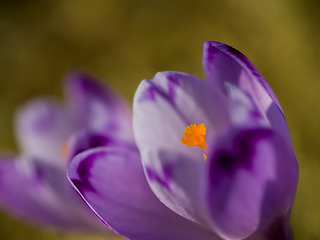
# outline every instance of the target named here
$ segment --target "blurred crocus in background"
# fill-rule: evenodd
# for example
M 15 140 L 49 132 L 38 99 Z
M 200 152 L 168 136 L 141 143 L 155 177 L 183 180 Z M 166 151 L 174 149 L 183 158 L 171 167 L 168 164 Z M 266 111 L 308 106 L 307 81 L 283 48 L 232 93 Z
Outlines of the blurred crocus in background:
M 237 50 L 218 42 L 205 42 L 203 49 L 203 66 L 207 81 L 185 73 L 177 72 L 158 72 L 153 79 L 142 81 L 135 94 L 133 106 L 133 125 L 135 140 L 139 151 L 132 145 L 95 148 L 77 155 L 71 162 L 68 172 L 68 176 L 74 186 L 91 208 L 106 225 L 121 235 L 129 239 L 276 239 L 292 239 L 289 218 L 298 180 L 298 166 L 281 106 L 268 84 L 249 60 Z M 168 208 L 162 206 L 158 199 Z M 154 194 L 149 190 L 148 183 Z
M 66 177 L 66 169 L 68 162 L 74 155 L 91 146 L 82 146 L 82 148 L 74 148 L 72 143 L 85 134 L 100 132 L 100 141 L 95 141 L 94 145 L 106 144 L 106 136 L 111 136 L 115 139 L 121 139 L 125 141 L 132 141 L 131 113 L 121 98 L 88 75 L 80 72 L 72 72 L 66 77 L 65 86 L 67 101 L 65 105 L 54 99 L 47 97 L 32 100 L 20 108 L 15 116 L 16 136 L 21 152 L 19 156 L 4 154 L 0 155 L 0 204 L 3 209 L 28 222 L 49 226 L 62 230 L 91 231 L 100 231 L 105 234 L 113 233 L 106 229 L 89 209 L 70 185 Z

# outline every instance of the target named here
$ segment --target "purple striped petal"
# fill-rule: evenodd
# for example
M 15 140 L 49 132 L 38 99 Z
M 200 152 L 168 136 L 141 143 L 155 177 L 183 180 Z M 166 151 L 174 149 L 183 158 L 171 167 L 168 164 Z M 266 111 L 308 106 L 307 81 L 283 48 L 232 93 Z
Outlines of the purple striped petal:
M 191 240 L 196 239 L 209 240 L 220 239 L 213 233 L 185 219 L 174 213 L 164 206 L 155 196 L 150 189 L 144 175 L 138 152 L 123 148 L 98 148 L 81 153 L 72 160 L 68 170 L 68 176 L 71 182 L 87 203 L 101 220 L 110 228 L 119 234 L 129 239 L 136 240 L 161 240 L 165 239 L 172 240 L 180 240 L 178 239 Z
M 37 99 L 30 102 L 20 108 L 16 115 L 16 134 L 19 146 L 23 154 L 30 157 L 42 159 L 58 166 L 64 167 L 66 164 L 63 160 L 62 151 L 62 147 L 67 138 L 74 130 L 74 126 L 70 123 L 70 119 L 67 113 L 58 102 L 51 99 Z
M 190 220 L 210 229 L 207 223 L 206 216 L 203 210 L 201 202 L 202 198 L 201 193 L 200 181 L 203 174 L 203 168 L 205 163 L 203 159 L 197 160 L 191 159 L 185 156 L 169 151 L 164 151 L 152 148 L 145 148 L 142 152 L 142 161 L 146 177 L 152 190 L 159 199 L 162 202 L 173 211 Z
M 190 74 L 180 72 L 169 71 L 165 72 L 158 72 L 151 81 L 165 95 L 180 114 L 190 123 L 187 124 L 203 123 L 213 132 L 217 129 L 226 125 L 229 123 L 229 116 L 227 111 L 228 101 L 226 97 L 210 83 Z M 210 132 L 206 134 L 214 135 Z
M 136 143 L 140 150 L 145 147 L 150 146 L 154 146 L 161 149 L 166 149 L 183 153 L 187 155 L 196 157 L 200 155 L 201 157 L 201 150 L 196 148 L 194 152 L 189 148 L 180 144 L 182 133 L 187 126 L 189 122 L 183 118 L 173 105 L 159 89 L 150 81 L 145 80 L 140 83 L 134 98 L 133 109 L 134 113 L 133 118 L 133 125 Z M 146 101 L 145 98 L 150 94 L 154 95 L 154 100 Z
M 270 129 L 262 128 L 255 129 L 231 129 L 216 139 L 208 158 L 208 164 L 204 187 L 204 198 L 209 219 L 213 228 L 221 237 L 229 239 L 242 239 L 247 237 L 256 232 L 264 232 L 279 218 L 290 210 L 296 189 L 298 177 L 298 168 L 296 159 L 290 147 L 280 136 Z
M 67 76 L 66 87 L 67 96 L 69 97 L 70 110 L 74 116 L 73 123 L 82 128 L 87 128 L 111 135 L 124 140 L 131 141 L 133 140 L 132 132 L 131 115 L 129 108 L 120 97 L 108 88 L 94 80 L 94 78 L 86 74 L 78 72 L 73 72 Z
M 227 84 L 227 92 L 229 100 L 230 107 L 229 109 L 230 113 L 230 117 L 233 125 L 248 126 L 248 127 L 259 126 L 263 126 L 270 127 L 270 124 L 266 116 L 252 98 L 251 96 L 245 93 L 240 89 L 236 86 L 231 84 Z
M 203 45 L 203 58 L 202 62 L 206 78 L 216 86 L 220 86 L 223 90 L 225 82 L 229 82 L 240 87 L 244 92 L 248 92 L 260 105 L 264 112 L 266 112 L 273 101 L 282 112 L 282 109 L 275 95 L 269 85 L 251 62 L 250 60 L 237 50 L 225 44 L 213 41 L 206 41 Z
M 259 72 L 246 56 L 245 56 L 237 50 L 225 44 L 213 41 L 206 41 L 203 45 L 203 57 L 202 62 L 206 78 L 217 87 L 225 91 L 226 83 L 231 83 L 231 84 L 239 87 L 244 93 L 249 94 L 252 99 L 257 103 L 259 107 L 266 115 L 271 126 L 283 136 L 291 145 L 291 140 L 283 112 L 279 102 L 271 88 Z
M 146 146 L 151 146 L 180 152 L 189 156 L 202 157 L 201 150 L 197 149 L 191 149 L 181 144 L 180 141 L 183 132 L 186 127 L 192 124 L 197 124 L 204 123 L 207 129 L 207 136 L 211 137 L 215 134 L 217 129 L 229 123 L 228 106 L 228 102 L 226 97 L 209 83 L 192 75 L 178 72 L 161 72 L 156 74 L 151 81 L 147 80 L 142 81 L 137 90 L 134 99 L 133 108 L 134 112 L 133 123 L 136 143 L 140 149 Z
M 70 203 L 72 190 L 68 184 L 67 180 L 63 171 L 42 161 L 25 161 L 25 159 L 15 159 L 9 156 L 1 156 L 0 167 L 0 205 L 6 210 L 29 221 L 43 225 L 52 226 L 62 229 L 85 230 L 93 230 L 94 225 L 99 226 L 90 212 L 86 213 L 86 218 L 79 213 L 75 208 L 78 203 L 86 212 L 85 206 L 81 206 L 80 198 L 76 199 L 74 195 L 72 203 Z

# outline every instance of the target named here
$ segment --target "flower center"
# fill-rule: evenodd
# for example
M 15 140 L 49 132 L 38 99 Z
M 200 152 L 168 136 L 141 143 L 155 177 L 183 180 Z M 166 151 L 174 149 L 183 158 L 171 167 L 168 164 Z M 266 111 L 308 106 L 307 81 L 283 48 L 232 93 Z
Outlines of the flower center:
M 187 146 L 197 146 L 202 149 L 205 153 L 203 155 L 205 162 L 207 157 L 207 153 L 208 147 L 205 138 L 206 132 L 206 128 L 202 122 L 202 124 L 195 125 L 197 124 L 192 124 L 186 128 L 183 132 L 183 136 L 181 139 L 180 143 L 181 143 Z

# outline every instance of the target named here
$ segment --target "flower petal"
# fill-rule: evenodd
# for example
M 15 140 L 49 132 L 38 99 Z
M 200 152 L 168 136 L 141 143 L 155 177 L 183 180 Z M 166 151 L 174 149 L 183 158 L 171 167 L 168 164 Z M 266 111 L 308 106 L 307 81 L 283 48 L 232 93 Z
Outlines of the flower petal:
M 166 97 L 151 81 L 143 80 L 140 84 L 135 94 L 133 106 L 133 124 L 134 134 L 137 146 L 141 149 L 148 146 L 154 146 L 161 149 L 175 150 L 183 154 L 195 157 L 202 155 L 200 149 L 194 149 L 194 151 L 188 147 L 181 144 L 180 141 L 183 131 L 188 125 L 188 121 L 178 112 L 170 101 Z
M 67 76 L 66 87 L 67 96 L 69 97 L 70 111 L 73 112 L 73 123 L 78 124 L 81 128 L 86 127 L 109 135 L 113 135 L 121 139 L 131 141 L 133 140 L 132 131 L 131 114 L 128 107 L 120 97 L 108 88 L 94 80 L 94 78 L 86 74 L 79 72 L 73 72 Z
M 172 212 L 161 203 L 155 196 L 150 189 L 144 175 L 138 152 L 123 148 L 98 148 L 81 153 L 72 160 L 68 170 L 68 177 L 73 185 L 96 214 L 107 226 L 119 234 L 129 239 L 145 240 L 149 239 L 158 240 L 169 239 L 167 240 L 189 239 L 218 239 L 216 235 L 185 219 Z
M 204 123 L 207 129 L 207 136 L 210 137 L 216 133 L 216 129 L 224 125 L 229 123 L 229 116 L 227 110 L 227 98 L 210 84 L 203 80 L 192 75 L 178 72 L 161 72 L 156 74 L 151 81 L 147 80 L 142 81 L 137 90 L 134 98 L 133 109 L 134 111 L 133 122 L 135 138 L 137 144 L 140 149 L 146 146 L 152 146 L 158 148 L 165 148 L 169 150 L 174 150 L 189 156 L 202 157 L 201 149 L 192 149 L 181 144 L 180 141 L 183 132 L 186 127 L 192 124 L 199 124 Z
M 208 170 L 204 180 L 204 200 L 211 223 L 213 228 L 221 237 L 231 239 L 242 239 L 247 237 L 257 231 L 265 231 L 273 221 L 287 212 L 290 208 L 295 194 L 298 177 L 298 168 L 296 158 L 287 143 L 280 135 L 270 129 L 265 128 L 247 129 L 238 129 L 230 129 L 217 138 L 211 152 L 208 157 Z
M 65 162 L 62 162 L 63 158 L 61 150 L 63 144 L 74 129 L 74 126 L 70 122 L 69 116 L 59 103 L 52 99 L 38 99 L 31 101 L 18 109 L 16 116 L 16 132 L 18 143 L 23 154 L 24 155 L 50 162 L 50 163 L 60 167 L 65 166 Z
M 271 126 L 265 114 L 251 97 L 251 96 L 243 92 L 241 89 L 234 85 L 228 83 L 226 84 L 230 107 L 229 106 L 230 112 L 230 117 L 233 125 L 238 126 L 247 126 L 251 127 L 256 126 Z
M 227 99 L 222 92 L 216 89 L 212 84 L 197 77 L 186 73 L 170 71 L 158 72 L 151 81 L 166 95 L 169 100 L 181 114 L 186 119 L 189 121 L 188 125 L 193 124 L 204 123 L 205 126 L 213 132 L 218 128 L 229 123 L 229 116 L 226 109 L 228 104 Z M 214 133 L 207 133 L 212 135 Z
M 277 98 L 269 85 L 248 58 L 237 50 L 225 44 L 213 41 L 206 41 L 203 45 L 203 58 L 202 62 L 205 74 L 207 79 L 216 86 L 224 90 L 227 82 L 237 86 L 245 93 L 250 95 L 251 97 L 258 105 L 267 117 L 272 127 L 281 134 L 291 145 L 291 140 L 284 115 L 283 111 Z
M 59 169 L 54 167 L 50 168 L 45 162 L 22 161 L 22 159 L 14 159 L 10 156 L 1 156 L 0 167 L 0 202 L 4 209 L 21 217 L 31 221 L 40 224 L 52 226 L 63 229 L 86 230 L 93 228 L 86 222 L 85 218 L 80 218 L 74 209 L 74 205 L 70 204 L 66 198 L 68 187 L 64 172 Z
M 210 228 L 207 223 L 205 214 L 201 204 L 201 193 L 200 182 L 203 168 L 206 163 L 202 160 L 197 161 L 170 151 L 163 151 L 158 149 L 145 147 L 141 154 L 145 175 L 152 190 L 159 199 L 162 202 L 173 211 L 190 220 L 198 223 L 205 227 Z
M 206 41 L 203 45 L 203 58 L 202 62 L 206 78 L 216 86 L 220 86 L 223 90 L 225 82 L 229 82 L 240 87 L 244 92 L 248 92 L 260 105 L 264 112 L 266 113 L 272 102 L 283 112 L 281 107 L 275 95 L 269 85 L 251 62 L 250 60 L 237 50 L 225 44 L 213 41 Z

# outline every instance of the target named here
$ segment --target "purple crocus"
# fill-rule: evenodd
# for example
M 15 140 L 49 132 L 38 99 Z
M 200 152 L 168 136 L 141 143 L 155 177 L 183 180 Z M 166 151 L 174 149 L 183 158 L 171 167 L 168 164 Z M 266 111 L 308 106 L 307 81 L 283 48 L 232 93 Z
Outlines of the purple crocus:
M 7 211 L 27 221 L 67 230 L 99 230 L 109 232 L 94 215 L 70 185 L 66 177 L 66 169 L 69 159 L 83 150 L 73 146 L 73 142 L 88 132 L 94 132 L 112 137 L 117 140 L 132 141 L 131 114 L 127 107 L 119 97 L 86 74 L 75 72 L 67 76 L 65 87 L 68 103 L 63 105 L 55 99 L 45 98 L 33 100 L 23 106 L 17 111 L 16 119 L 16 138 L 21 151 L 20 156 L 1 154 L 0 159 L 0 205 Z M 100 141 L 92 142 L 93 146 L 81 146 L 85 149 L 103 144 L 109 144 L 102 136 Z
M 203 66 L 207 81 L 186 73 L 176 72 L 159 72 L 151 80 L 143 80 L 135 93 L 133 107 L 133 127 L 136 144 L 121 141 L 116 145 L 102 146 L 82 152 L 73 159 L 68 169 L 68 177 L 81 196 L 104 224 L 117 233 L 131 240 L 178 240 L 237 239 L 258 240 L 292 240 L 289 221 L 291 209 L 298 181 L 298 167 L 283 112 L 275 95 L 267 83 L 250 61 L 241 53 L 229 46 L 218 42 L 205 42 L 203 49 Z M 80 145 L 90 145 L 90 138 L 85 137 L 85 141 L 78 141 Z

